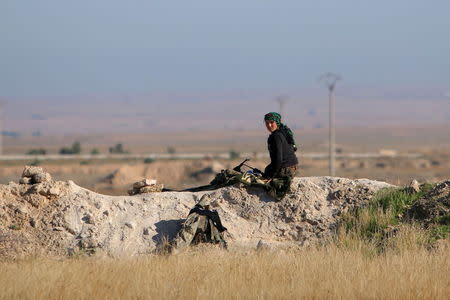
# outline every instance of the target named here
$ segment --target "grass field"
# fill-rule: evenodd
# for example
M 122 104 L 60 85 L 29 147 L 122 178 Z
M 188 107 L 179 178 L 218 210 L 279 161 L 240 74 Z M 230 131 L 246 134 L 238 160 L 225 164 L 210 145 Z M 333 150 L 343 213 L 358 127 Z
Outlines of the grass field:
M 447 299 L 450 294 L 450 254 L 448 245 L 434 250 L 429 250 L 410 242 L 413 237 L 404 236 L 398 246 L 378 255 L 371 255 L 367 244 L 353 243 L 343 247 L 337 245 L 293 251 L 272 251 L 228 252 L 212 248 L 199 248 L 182 254 L 169 256 L 158 255 L 122 260 L 91 258 L 67 259 L 62 261 L 33 259 L 12 263 L 1 263 L 0 298 L 5 299 L 206 299 L 296 299 L 300 298 L 327 299 L 333 298 L 348 299 Z

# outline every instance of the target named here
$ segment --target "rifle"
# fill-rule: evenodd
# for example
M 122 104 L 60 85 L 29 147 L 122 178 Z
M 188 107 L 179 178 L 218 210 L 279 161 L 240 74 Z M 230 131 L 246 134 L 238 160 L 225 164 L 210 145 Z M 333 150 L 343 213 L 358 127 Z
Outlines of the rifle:
M 262 174 L 264 173 L 260 170 L 251 166 L 245 163 L 251 159 L 247 158 L 245 160 L 241 162 L 238 166 L 234 167 L 233 170 L 238 172 L 243 173 L 241 169 L 242 166 L 245 166 L 251 169 L 256 176 L 264 175 Z
M 242 172 L 241 169 L 242 166 L 245 165 L 246 162 L 250 160 L 251 159 L 247 158 L 245 160 L 240 163 L 240 164 L 233 168 L 234 171 L 238 172 Z
M 250 166 L 245 163 L 251 159 L 247 158 L 242 162 L 240 164 L 233 168 L 233 170 L 240 173 L 244 173 L 241 169 L 242 166 L 246 166 L 252 170 L 255 176 L 259 177 L 263 175 L 263 172 L 260 170 L 251 166 Z M 192 192 L 205 191 L 213 189 L 211 185 L 212 184 L 207 185 L 179 190 L 182 192 Z M 164 193 L 166 191 L 174 191 L 176 190 L 167 189 L 163 189 Z

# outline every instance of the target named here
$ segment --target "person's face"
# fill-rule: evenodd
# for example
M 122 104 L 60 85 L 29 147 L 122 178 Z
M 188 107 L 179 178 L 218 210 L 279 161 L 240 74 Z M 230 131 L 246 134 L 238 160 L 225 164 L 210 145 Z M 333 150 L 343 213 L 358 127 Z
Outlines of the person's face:
M 278 129 L 277 123 L 274 121 L 269 120 L 265 120 L 265 124 L 268 131 L 272 133 L 273 132 Z

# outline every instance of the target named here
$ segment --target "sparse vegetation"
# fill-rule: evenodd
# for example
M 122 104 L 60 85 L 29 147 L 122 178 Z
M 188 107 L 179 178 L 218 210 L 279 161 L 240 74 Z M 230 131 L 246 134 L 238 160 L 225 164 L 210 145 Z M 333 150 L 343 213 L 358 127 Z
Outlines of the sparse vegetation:
M 38 148 L 36 149 L 32 149 L 26 152 L 28 153 L 25 154 L 30 155 L 46 155 L 47 153 L 48 152 L 44 149 L 42 148 Z
M 431 230 L 432 236 L 435 240 L 442 239 L 448 239 L 450 235 L 450 225 L 440 225 L 433 227 Z
M 146 164 L 150 164 L 154 162 L 156 160 L 154 158 L 148 157 L 150 158 L 145 158 L 143 162 Z
M 447 215 L 436 218 L 435 222 L 442 225 L 450 225 L 450 214 L 447 214 Z
M 109 153 L 114 154 L 122 154 L 129 153 L 129 152 L 125 150 L 122 144 L 123 143 L 117 143 L 114 147 L 110 147 L 109 149 Z
M 81 152 L 81 143 L 77 141 L 75 142 L 74 142 L 70 148 L 66 147 L 61 148 L 59 152 L 61 154 L 71 155 L 76 154 L 80 154 Z
M 232 149 L 232 150 L 229 151 L 229 157 L 231 160 L 240 158 L 240 153 L 237 151 Z
M 176 148 L 172 146 L 168 146 L 170 147 L 167 147 L 167 153 L 172 155 L 176 153 Z
M 368 206 L 349 213 L 343 216 L 342 226 L 338 235 L 339 243 L 347 244 L 349 240 L 356 240 L 371 244 L 375 252 L 385 251 L 385 247 L 402 231 L 411 231 L 417 233 L 416 242 L 431 247 L 433 242 L 442 238 L 449 238 L 449 229 L 447 216 L 440 218 L 433 225 L 426 229 L 422 228 L 419 224 L 403 222 L 403 215 L 408 208 L 421 198 L 435 186 L 431 184 L 426 184 L 421 186 L 421 191 L 417 193 L 412 193 L 405 189 L 394 188 L 381 190 L 372 198 Z
M 97 148 L 93 148 L 91 151 L 91 155 L 96 155 L 100 154 L 100 152 Z
M 40 160 L 36 158 L 37 159 L 35 159 L 28 164 L 32 166 L 37 166 L 41 165 L 41 160 Z

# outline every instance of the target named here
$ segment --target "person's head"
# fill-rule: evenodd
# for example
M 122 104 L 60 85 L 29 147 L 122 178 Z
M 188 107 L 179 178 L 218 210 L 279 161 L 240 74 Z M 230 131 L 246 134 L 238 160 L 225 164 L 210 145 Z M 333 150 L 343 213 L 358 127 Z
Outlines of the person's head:
M 273 132 L 278 129 L 281 125 L 281 115 L 275 112 L 268 112 L 264 117 L 265 124 L 267 129 L 269 132 Z

